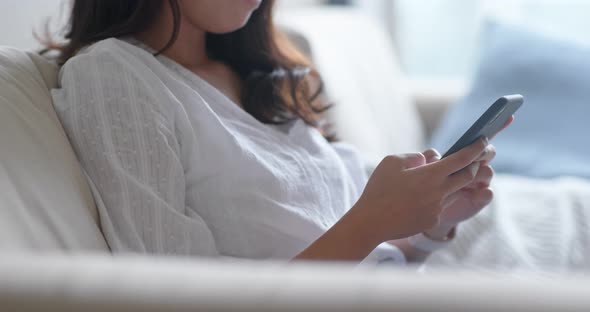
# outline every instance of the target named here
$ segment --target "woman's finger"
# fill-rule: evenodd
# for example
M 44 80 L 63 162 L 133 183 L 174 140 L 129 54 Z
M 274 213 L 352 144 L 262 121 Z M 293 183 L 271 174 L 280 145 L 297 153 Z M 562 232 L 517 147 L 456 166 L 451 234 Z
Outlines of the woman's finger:
M 504 130 L 505 129 L 511 124 L 512 124 L 515 118 L 515 117 L 513 114 L 503 126 L 500 131 Z
M 429 164 L 437 161 L 441 159 L 441 155 L 440 154 L 436 149 L 432 148 L 427 150 L 422 154 L 424 155 L 426 159 L 426 163 Z
M 492 167 L 488 165 L 481 165 L 475 178 L 466 188 L 473 189 L 482 188 L 486 187 L 485 188 L 489 187 L 494 176 L 494 171 Z
M 402 167 L 402 169 L 410 169 L 422 166 L 426 164 L 426 158 L 424 154 L 418 153 L 411 153 L 409 154 L 405 154 L 393 156 L 395 158 L 399 161 Z
M 506 129 L 506 128 L 512 124 L 515 118 L 514 115 L 512 115 L 499 131 L 490 138 L 490 141 L 499 133 Z
M 467 195 L 474 206 L 473 208 L 476 209 L 487 206 L 493 199 L 494 195 L 493 190 L 488 187 L 486 188 L 472 189 L 468 190 L 464 190 L 451 194 L 447 197 L 443 203 L 444 207 L 449 207 L 455 203 L 456 201 L 465 198 Z
M 496 149 L 493 145 L 489 144 L 485 149 L 476 161 L 479 161 L 486 165 L 492 161 L 496 156 Z
M 475 162 L 457 172 L 447 177 L 443 185 L 443 192 L 446 194 L 451 194 L 456 192 L 466 187 L 472 183 L 475 179 L 479 170 L 480 164 L 479 162 Z
M 488 141 L 487 138 L 483 138 L 476 141 L 472 144 L 449 156 L 439 161 L 425 167 L 434 167 L 440 174 L 448 176 L 452 175 L 471 165 L 473 163 L 480 157 L 488 145 Z

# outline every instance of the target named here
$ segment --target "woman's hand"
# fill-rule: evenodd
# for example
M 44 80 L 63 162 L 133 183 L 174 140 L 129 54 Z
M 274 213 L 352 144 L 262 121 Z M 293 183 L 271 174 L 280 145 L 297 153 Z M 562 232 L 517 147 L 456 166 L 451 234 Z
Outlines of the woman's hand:
M 456 224 L 471 217 L 482 209 L 491 200 L 492 194 L 488 185 L 494 173 L 488 165 L 495 155 L 495 149 L 489 145 L 487 139 L 480 139 L 471 145 L 444 159 L 438 161 L 438 153 L 431 151 L 424 154 L 412 154 L 386 157 L 377 167 L 368 182 L 363 193 L 357 203 L 330 229 L 293 259 L 318 260 L 360 260 L 364 258 L 381 243 L 389 241 L 395 245 L 394 240 L 403 241 L 407 245 L 407 241 L 401 239 L 423 232 L 435 239 L 439 233 L 441 238 L 445 238 Z M 425 258 L 428 254 L 414 255 L 414 261 Z M 505 126 L 510 125 L 511 119 Z
M 490 184 L 495 172 L 489 164 L 497 154 L 493 145 L 488 145 L 485 150 L 475 162 L 478 166 L 477 174 L 473 181 L 468 185 L 447 197 L 444 205 L 445 207 L 439 218 L 439 224 L 431 229 L 424 231 L 426 235 L 434 239 L 443 240 L 458 224 L 471 218 L 477 214 L 491 202 L 493 198 L 493 192 L 490 188 Z M 428 164 L 432 163 L 440 160 L 440 154 L 435 150 L 432 149 L 424 152 Z
M 429 163 L 422 153 L 397 156 L 388 156 L 378 165 L 370 179 L 361 197 L 349 213 L 355 215 L 357 219 L 364 219 L 365 228 L 366 232 L 376 236 L 380 242 L 407 237 L 430 229 L 439 224 L 439 218 L 450 202 L 455 202 L 459 199 L 455 194 L 459 191 L 474 183 L 479 167 L 479 159 L 488 145 L 487 140 L 482 139 L 443 160 Z
M 423 154 L 412 154 L 386 157 L 377 167 L 368 182 L 363 193 L 357 203 L 330 229 L 293 259 L 318 260 L 344 260 L 359 261 L 365 257 L 382 242 L 398 240 L 423 232 L 435 239 L 446 237 L 456 224 L 473 216 L 489 203 L 493 194 L 488 185 L 494 173 L 488 165 L 495 155 L 495 149 L 489 145 L 487 139 L 482 139 L 443 160 L 437 160 L 441 157 L 434 150 Z M 425 258 L 428 254 L 414 255 L 414 261 Z M 512 118 L 505 126 L 511 124 Z
M 363 193 L 357 203 L 336 224 L 293 259 L 306 260 L 343 260 L 358 261 L 364 259 L 375 247 L 384 242 L 405 238 L 437 227 L 441 216 L 450 203 L 460 202 L 456 193 L 475 183 L 479 170 L 482 155 L 488 146 L 488 141 L 483 139 L 442 160 L 434 161 L 432 155 L 427 155 L 429 162 L 423 153 L 386 157 L 377 167 L 368 182 Z M 445 217 L 445 221 L 463 219 L 463 209 L 457 209 L 460 216 Z M 472 207 L 468 202 L 464 207 Z
M 494 169 L 488 164 L 496 157 L 496 148 L 492 145 L 488 145 L 475 162 L 480 164 L 479 165 L 475 179 L 465 187 L 447 197 L 445 204 L 445 208 L 440 217 L 439 224 L 433 228 L 425 231 L 426 235 L 434 239 L 444 240 L 458 224 L 471 218 L 477 214 L 484 208 L 491 203 L 494 195 L 490 185 L 494 175 Z M 428 164 L 439 161 L 441 157 L 439 153 L 433 149 L 424 152 L 425 157 Z M 514 120 L 514 116 L 512 116 L 501 129 L 501 131 L 508 127 Z

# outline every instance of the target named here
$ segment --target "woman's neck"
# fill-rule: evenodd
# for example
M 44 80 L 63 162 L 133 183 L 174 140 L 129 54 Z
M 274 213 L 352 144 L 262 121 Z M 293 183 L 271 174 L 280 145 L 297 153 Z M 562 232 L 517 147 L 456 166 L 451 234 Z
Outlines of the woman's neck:
M 180 26 L 176 41 L 167 49 L 161 53 L 187 68 L 197 68 L 208 63 L 210 60 L 207 54 L 206 45 L 206 32 L 196 27 L 185 19 L 181 17 Z M 156 21 L 146 30 L 136 35 L 137 39 L 154 49 L 158 51 L 167 45 L 171 38 L 174 22 L 171 7 L 164 4 L 162 12 Z

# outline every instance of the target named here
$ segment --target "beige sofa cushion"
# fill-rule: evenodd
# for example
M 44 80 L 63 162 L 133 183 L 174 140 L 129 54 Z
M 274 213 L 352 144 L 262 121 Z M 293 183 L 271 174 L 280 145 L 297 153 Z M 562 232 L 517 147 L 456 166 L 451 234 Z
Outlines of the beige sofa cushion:
M 0 46 L 0 250 L 99 250 L 108 251 L 107 245 L 99 229 L 97 211 L 90 191 L 84 176 L 53 109 L 49 90 L 56 85 L 57 75 L 57 68 L 38 55 Z

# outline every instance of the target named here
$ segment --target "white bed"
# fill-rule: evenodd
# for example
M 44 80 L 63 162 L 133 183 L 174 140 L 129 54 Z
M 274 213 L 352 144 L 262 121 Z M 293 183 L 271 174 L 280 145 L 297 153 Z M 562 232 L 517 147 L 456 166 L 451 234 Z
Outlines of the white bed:
M 491 205 L 473 219 L 461 226 L 458 238 L 449 248 L 433 255 L 425 265 L 425 269 L 443 266 L 456 266 L 485 270 L 531 270 L 549 273 L 560 273 L 585 271 L 590 273 L 590 181 L 570 177 L 548 180 L 541 180 L 500 174 L 494 181 L 495 198 Z

